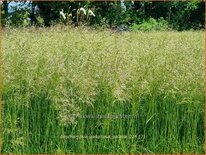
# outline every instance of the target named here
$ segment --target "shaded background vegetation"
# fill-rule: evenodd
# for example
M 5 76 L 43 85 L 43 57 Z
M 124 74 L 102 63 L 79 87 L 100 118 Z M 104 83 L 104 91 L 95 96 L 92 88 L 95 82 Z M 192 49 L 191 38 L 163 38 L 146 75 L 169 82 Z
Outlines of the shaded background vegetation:
M 204 8 L 205 6 L 203 1 L 179 2 L 137 2 L 131 1 L 123 2 L 119 1 L 111 2 L 85 2 L 87 1 L 81 2 L 22 2 L 17 5 L 12 9 L 16 11 L 9 12 L 8 6 L 11 1 L 4 1 L 2 4 L 2 25 L 17 26 L 28 26 L 32 25 L 41 26 L 50 26 L 58 23 L 71 24 L 77 26 L 76 12 L 78 8 L 90 9 L 95 13 L 95 17 L 86 20 L 85 24 L 92 26 L 101 26 L 111 28 L 123 27 L 130 28 L 135 30 L 168 29 L 182 30 L 193 29 L 204 29 Z M 62 22 L 59 13 L 62 9 L 66 13 L 71 13 L 72 17 L 70 18 L 69 22 Z M 20 5 L 23 5 L 27 7 L 20 7 Z

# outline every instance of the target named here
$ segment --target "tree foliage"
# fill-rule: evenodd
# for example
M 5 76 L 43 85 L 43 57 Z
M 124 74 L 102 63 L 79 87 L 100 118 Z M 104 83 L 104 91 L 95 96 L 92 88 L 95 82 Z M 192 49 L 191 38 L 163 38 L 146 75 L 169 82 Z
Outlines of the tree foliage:
M 88 25 L 93 25 L 110 27 L 117 27 L 123 24 L 132 27 L 135 25 L 143 26 L 152 24 L 154 24 L 148 27 L 154 27 L 155 24 L 158 25 L 156 22 L 163 22 L 163 24 L 167 23 L 168 27 L 179 30 L 192 29 L 200 29 L 204 28 L 204 8 L 205 6 L 203 1 L 177 2 L 178 1 L 170 2 L 152 2 L 144 1 L 146 2 L 134 1 L 127 1 L 123 3 L 119 1 L 107 2 L 109 1 L 95 2 L 86 1 L 82 2 L 76 2 L 72 1 L 66 2 L 35 2 L 31 2 L 32 5 L 28 7 L 28 9 L 21 10 L 17 10 L 14 14 L 21 14 L 11 20 L 13 20 L 24 21 L 26 20 L 20 20 L 19 18 L 27 18 L 25 11 L 29 13 L 30 23 L 38 25 L 38 18 L 42 18 L 44 26 L 49 26 L 53 24 L 61 22 L 60 15 L 60 11 L 62 10 L 66 13 L 71 15 L 70 24 L 78 25 L 77 22 L 77 11 L 79 8 L 90 9 L 94 12 L 96 18 L 89 18 L 87 22 Z M 2 24 L 4 25 L 7 18 L 12 15 L 8 11 L 8 4 L 5 0 L 2 4 Z M 39 10 L 38 13 L 34 14 L 34 8 L 38 6 Z M 9 22 L 13 24 L 20 24 L 23 22 Z

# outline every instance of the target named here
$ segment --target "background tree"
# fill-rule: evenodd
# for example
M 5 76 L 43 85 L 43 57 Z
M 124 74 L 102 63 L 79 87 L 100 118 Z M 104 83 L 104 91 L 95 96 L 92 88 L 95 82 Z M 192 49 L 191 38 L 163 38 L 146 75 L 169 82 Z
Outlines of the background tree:
M 31 5 L 26 9 L 17 10 L 16 14 L 22 14 L 17 18 L 27 18 L 26 11 L 29 13 L 29 17 L 32 25 L 38 23 L 38 18 L 42 18 L 43 24 L 45 26 L 50 26 L 53 24 L 61 22 L 60 17 L 60 11 L 62 10 L 66 13 L 71 15 L 71 24 L 77 25 L 77 10 L 83 7 L 86 10 L 90 9 L 95 13 L 95 18 L 91 18 L 87 21 L 87 25 L 96 26 L 103 26 L 111 28 L 115 28 L 123 24 L 129 27 L 133 27 L 133 25 L 137 25 L 146 26 L 146 29 L 150 29 L 158 26 L 158 27 L 167 23 L 168 27 L 178 30 L 196 29 L 200 29 L 204 28 L 204 10 L 205 6 L 203 1 L 179 2 L 155 2 L 125 1 L 123 4 L 121 1 L 107 2 L 109 1 L 96 2 L 92 2 L 88 1 L 80 2 L 41 2 L 31 2 Z M 8 12 L 8 4 L 5 0 L 2 4 L 2 22 L 4 26 L 7 19 L 10 15 Z M 39 9 L 39 13 L 35 15 L 34 11 L 37 6 Z

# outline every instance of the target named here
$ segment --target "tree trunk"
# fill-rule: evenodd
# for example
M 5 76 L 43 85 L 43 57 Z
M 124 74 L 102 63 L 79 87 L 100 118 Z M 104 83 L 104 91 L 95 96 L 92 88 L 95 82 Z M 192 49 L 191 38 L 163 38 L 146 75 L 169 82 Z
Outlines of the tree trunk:
M 49 3 L 46 2 L 39 2 L 38 4 L 40 11 L 40 13 L 44 19 L 44 25 L 46 26 L 50 26 L 51 18 L 51 6 L 47 4 Z
M 36 24 L 37 22 L 37 20 L 35 16 L 35 12 L 33 11 L 35 11 L 35 7 L 32 1 L 31 12 L 30 16 L 31 22 L 32 24 Z
M 9 18 L 8 17 L 8 2 L 7 1 L 3 1 L 3 9 L 5 13 L 5 19 Z

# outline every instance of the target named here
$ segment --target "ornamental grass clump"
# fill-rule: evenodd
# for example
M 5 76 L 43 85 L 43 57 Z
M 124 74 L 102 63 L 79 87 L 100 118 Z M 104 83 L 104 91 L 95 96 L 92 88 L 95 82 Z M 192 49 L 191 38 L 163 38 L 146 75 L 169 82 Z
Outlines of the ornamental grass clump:
M 113 33 L 107 30 L 94 30 L 87 28 L 56 27 L 48 28 L 4 29 L 2 38 L 3 60 L 3 138 L 4 148 L 3 153 L 52 153 L 56 152 L 67 153 L 179 153 L 203 153 L 204 135 L 204 53 L 203 32 L 131 32 Z M 145 139 L 90 139 L 71 139 L 61 138 L 69 135 L 120 136 L 144 135 Z M 126 119 L 80 119 L 87 116 L 109 115 L 130 116 Z

